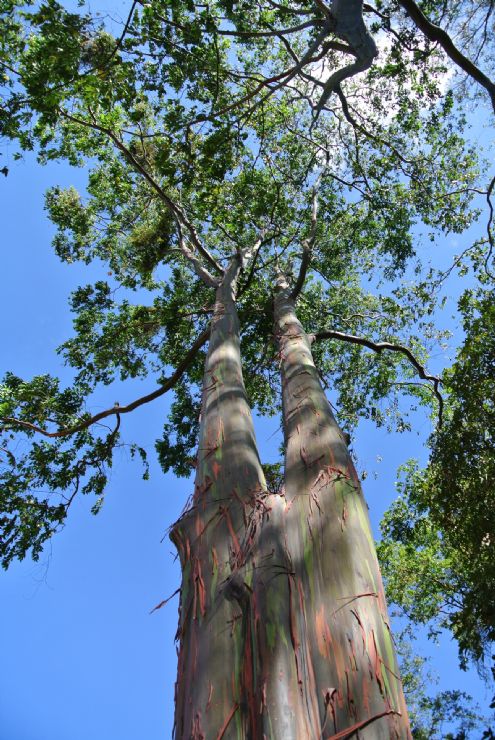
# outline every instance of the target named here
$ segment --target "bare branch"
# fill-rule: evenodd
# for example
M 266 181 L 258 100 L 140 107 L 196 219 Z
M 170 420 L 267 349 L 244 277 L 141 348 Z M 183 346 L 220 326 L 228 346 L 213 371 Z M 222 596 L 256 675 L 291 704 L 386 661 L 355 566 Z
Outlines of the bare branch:
M 366 338 L 344 333 L 339 331 L 331 330 L 324 330 L 308 336 L 311 341 L 320 341 L 326 339 L 333 339 L 367 347 L 367 348 L 379 353 L 385 350 L 400 353 L 406 356 L 409 361 L 416 370 L 420 378 L 431 382 L 433 391 L 438 401 L 439 407 L 439 426 L 441 426 L 443 417 L 444 400 L 439 390 L 439 386 L 442 382 L 440 377 L 427 373 L 423 365 L 419 362 L 410 349 L 402 345 L 388 342 L 374 342 Z
M 177 383 L 195 358 L 197 352 L 208 340 L 211 331 L 207 327 L 197 338 L 186 355 L 181 361 L 172 375 L 167 379 L 154 391 L 124 406 L 116 405 L 84 420 L 80 423 L 68 428 L 63 428 L 54 432 L 50 432 L 32 423 L 12 417 L 0 417 L 1 423 L 20 427 L 40 434 L 49 438 L 58 438 L 67 437 L 84 430 L 105 418 L 115 415 L 120 419 L 119 415 L 128 413 L 141 406 L 150 402 L 163 395 Z

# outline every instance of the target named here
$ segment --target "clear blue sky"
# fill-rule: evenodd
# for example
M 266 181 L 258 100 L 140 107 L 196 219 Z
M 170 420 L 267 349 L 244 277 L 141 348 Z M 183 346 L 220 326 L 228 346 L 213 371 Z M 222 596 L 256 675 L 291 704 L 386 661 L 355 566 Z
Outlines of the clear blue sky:
M 177 621 L 177 597 L 153 615 L 148 614 L 156 604 L 174 592 L 179 584 L 179 570 L 168 537 L 161 541 L 169 525 L 178 517 L 193 484 L 164 474 L 153 463 L 150 483 L 141 481 L 139 465 L 118 452 L 103 511 L 96 517 L 90 515 L 91 498 L 75 500 L 66 529 L 55 537 L 37 564 L 25 560 L 0 576 L 1 615 L 0 620 L 0 740 L 155 740 L 171 737 L 176 657 L 174 639 Z M 77 286 L 102 276 L 96 267 L 60 265 L 50 247 L 52 228 L 43 211 L 43 192 L 52 184 L 84 186 L 84 173 L 53 165 L 41 169 L 30 157 L 25 163 L 11 164 L 11 173 L 0 181 L 3 251 L 0 301 L 2 314 L 1 371 L 9 369 L 26 378 L 47 371 L 71 380 L 53 350 L 71 334 L 71 319 L 67 307 L 67 295 Z M 371 471 L 364 486 L 376 535 L 381 514 L 395 496 L 394 483 L 397 465 L 410 456 L 425 456 L 420 445 L 431 429 L 426 416 L 412 434 L 399 436 L 363 427 L 355 445 L 360 467 Z M 472 692 L 484 708 L 488 697 L 473 671 L 467 674 L 457 671 L 456 648 L 447 638 L 437 648 L 420 639 L 421 647 L 432 654 L 434 666 L 441 678 L 440 688 L 459 688 Z M 149 448 L 152 461 L 154 440 L 160 433 L 171 397 L 164 397 L 122 419 L 123 437 Z M 155 388 L 151 379 L 104 390 L 94 403 L 93 410 L 128 401 Z M 264 460 L 276 460 L 278 443 L 276 432 L 279 420 L 257 421 L 258 439 Z

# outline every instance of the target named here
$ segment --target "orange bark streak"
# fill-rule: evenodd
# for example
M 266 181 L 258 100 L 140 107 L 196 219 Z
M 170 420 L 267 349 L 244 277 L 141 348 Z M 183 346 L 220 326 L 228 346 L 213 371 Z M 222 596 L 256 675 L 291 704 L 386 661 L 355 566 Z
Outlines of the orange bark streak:
M 316 634 L 319 653 L 327 660 L 330 656 L 330 648 L 332 640 L 330 630 L 326 621 L 324 611 L 324 606 L 322 605 L 320 609 L 316 613 L 315 621 L 316 623 Z
M 221 471 L 222 467 L 220 463 L 219 463 L 215 459 L 211 465 L 211 469 L 215 480 L 218 480 L 219 475 Z
M 232 521 L 228 509 L 222 509 L 222 512 L 225 517 L 229 531 L 231 536 L 235 551 L 237 557 L 239 557 L 241 549 L 237 536 L 233 527 Z

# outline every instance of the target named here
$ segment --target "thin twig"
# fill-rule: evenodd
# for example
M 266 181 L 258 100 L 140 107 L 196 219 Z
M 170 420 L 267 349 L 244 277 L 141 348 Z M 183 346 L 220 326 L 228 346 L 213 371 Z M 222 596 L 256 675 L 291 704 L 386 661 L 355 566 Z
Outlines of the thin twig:
M 319 341 L 325 339 L 334 339 L 366 347 L 380 354 L 384 350 L 400 353 L 406 356 L 409 361 L 417 371 L 419 377 L 432 383 L 432 389 L 437 399 L 439 406 L 439 426 L 442 425 L 443 418 L 444 400 L 439 390 L 439 386 L 442 382 L 439 376 L 432 375 L 427 372 L 423 365 L 419 362 L 410 349 L 402 345 L 389 342 L 374 342 L 366 338 L 333 330 L 324 330 L 308 336 L 311 341 Z

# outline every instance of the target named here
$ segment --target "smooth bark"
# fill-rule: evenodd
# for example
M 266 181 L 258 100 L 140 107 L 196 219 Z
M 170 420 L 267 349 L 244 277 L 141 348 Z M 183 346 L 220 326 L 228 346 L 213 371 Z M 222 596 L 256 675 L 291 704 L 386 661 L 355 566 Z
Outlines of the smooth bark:
M 180 739 L 293 740 L 335 740 L 357 734 L 363 738 L 409 738 L 408 721 L 388 621 L 383 592 L 365 505 L 350 457 L 322 389 L 311 357 L 310 344 L 295 314 L 294 301 L 286 284 L 281 283 L 275 301 L 276 335 L 280 348 L 286 445 L 286 486 L 279 493 L 268 493 L 257 451 L 252 421 L 242 379 L 235 286 L 240 265 L 233 262 L 217 292 L 204 378 L 196 483 L 192 504 L 175 525 L 171 536 L 178 549 L 183 570 L 178 638 L 180 642 L 176 703 L 175 737 Z
M 286 550 L 284 529 L 286 504 L 283 495 L 268 492 L 257 451 L 251 416 L 243 385 L 239 345 L 239 329 L 235 303 L 235 288 L 239 265 L 233 262 L 217 294 L 205 367 L 196 481 L 192 505 L 174 526 L 171 536 L 179 551 L 183 573 L 178 636 L 180 643 L 176 698 L 175 737 L 180 738 L 233 738 L 255 740 L 266 737 L 284 740 L 311 737 L 297 677 L 297 667 L 291 640 L 292 615 L 288 607 L 290 600 L 290 558 Z
M 364 498 L 349 452 L 322 388 L 312 357 L 309 340 L 296 316 L 294 300 L 284 278 L 280 276 L 275 302 L 275 330 L 280 352 L 286 456 L 285 481 L 287 547 L 292 563 L 290 611 L 293 616 L 292 643 L 297 665 L 299 686 L 306 706 L 311 738 L 345 738 L 357 733 L 364 739 L 411 738 L 408 719 L 385 603 L 384 593 Z
M 192 504 L 172 529 L 171 538 L 178 548 L 183 572 L 178 637 L 180 643 L 176 692 L 175 738 L 199 740 L 203 738 L 255 738 L 258 719 L 254 702 L 256 659 L 253 649 L 252 569 L 249 565 L 251 540 L 256 530 L 262 500 L 266 487 L 257 449 L 250 410 L 246 398 L 241 369 L 238 320 L 235 305 L 235 285 L 240 265 L 234 260 L 217 292 L 211 327 L 211 337 L 205 365 L 196 481 Z

